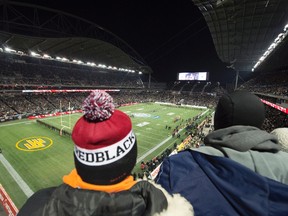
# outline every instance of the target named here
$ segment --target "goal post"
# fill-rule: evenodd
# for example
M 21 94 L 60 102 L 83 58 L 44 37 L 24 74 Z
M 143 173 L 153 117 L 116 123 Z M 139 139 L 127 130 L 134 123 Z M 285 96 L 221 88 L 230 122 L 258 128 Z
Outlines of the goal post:
M 60 128 L 62 129 L 59 130 L 59 135 L 62 136 L 63 134 L 63 129 L 68 127 L 64 126 Z
M 69 100 L 68 107 L 68 112 L 64 112 L 62 109 L 62 103 L 60 99 L 60 124 L 61 128 L 59 132 L 60 136 L 63 134 L 63 130 L 66 128 L 70 130 L 71 130 L 72 126 L 71 128 L 71 107 L 70 102 Z

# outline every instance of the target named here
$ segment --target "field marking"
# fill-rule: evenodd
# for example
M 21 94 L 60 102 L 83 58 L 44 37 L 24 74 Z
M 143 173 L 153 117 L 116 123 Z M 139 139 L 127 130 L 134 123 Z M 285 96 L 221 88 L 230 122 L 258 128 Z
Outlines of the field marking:
M 36 120 L 35 119 L 31 120 L 27 119 L 27 122 L 26 120 L 22 122 L 12 123 L 6 123 L 0 124 L 0 127 L 13 126 L 13 125 L 24 124 L 30 123 L 30 124 L 32 123 L 36 123 Z M 61 118 L 61 116 L 51 116 L 49 117 L 38 119 L 39 120 L 46 121 L 53 118 L 53 119 L 56 118 Z M 74 113 L 69 115 L 73 116 L 71 115 L 76 115 L 79 113 Z M 66 116 L 62 116 L 62 117 L 66 118 L 64 117 L 68 117 L 68 115 Z
M 135 126 L 139 127 L 143 127 L 150 124 L 150 122 L 142 122 L 140 123 L 139 123 Z
M 5 123 L 1 124 L 0 122 L 0 127 L 12 126 L 14 125 L 23 124 L 27 124 L 36 123 L 36 120 L 37 119 L 30 120 L 31 119 L 27 119 L 27 121 L 12 123 Z M 38 119 L 37 120 L 46 121 L 53 118 L 53 119 L 56 118 L 60 118 L 62 117 L 61 116 L 50 116 L 45 118 L 40 118 Z M 81 114 L 80 116 L 79 113 L 73 113 L 69 115 L 73 116 L 78 114 L 80 118 Z M 68 115 L 64 116 L 62 116 L 63 118 L 68 117 Z
M 8 124 L 6 123 L 0 124 L 0 127 L 13 126 L 13 125 L 24 124 L 31 123 L 29 124 L 34 123 L 36 123 L 36 120 L 35 119 L 31 120 L 27 119 L 27 121 L 20 122 L 14 123 L 8 123 Z M 51 117 L 41 118 L 43 119 L 39 119 L 37 120 L 46 121 L 53 118 L 61 118 L 61 116 L 49 116 Z M 77 113 L 74 113 L 69 115 L 73 116 L 71 115 L 77 115 Z M 64 118 L 67 117 L 69 116 L 64 116 Z
M 155 146 L 144 154 L 138 158 L 137 157 L 137 162 L 135 163 L 140 163 L 138 162 L 143 161 L 144 157 L 145 158 L 157 149 L 159 148 L 172 138 L 172 136 L 171 136 L 167 138 L 163 141 L 157 145 Z
M 60 116 L 50 116 L 45 118 L 40 118 L 37 120 L 46 121 L 51 119 L 60 118 L 62 117 Z M 76 114 L 76 116 L 79 115 L 79 117 L 82 116 L 81 114 L 77 113 L 73 113 L 72 115 L 71 113 L 70 116 L 75 116 Z M 63 115 L 62 118 L 68 118 L 69 116 L 69 115 L 65 115 Z
M 144 154 L 138 158 L 137 157 L 137 162 L 135 163 L 140 163 L 138 162 L 143 161 L 144 157 L 145 158 L 152 153 L 157 149 L 159 148 L 171 139 L 172 139 L 172 135 L 170 135 L 170 136 L 157 145 L 155 146 Z M 183 128 L 179 130 L 179 133 L 183 130 L 185 129 Z
M 34 192 L 31 189 L 21 177 L 12 166 L 6 159 L 3 155 L 4 154 L 0 154 L 0 161 L 1 161 L 3 165 L 15 181 L 22 190 L 24 193 L 28 198 L 33 195 Z
M 141 136 L 146 138 L 146 139 L 158 141 L 161 140 L 159 139 L 156 137 L 157 138 L 153 137 L 152 137 L 148 135 L 144 135 L 142 134 Z M 148 134 L 153 134 L 155 136 L 159 136 L 157 137 L 161 136 L 159 134 L 155 135 L 156 134 L 150 133 Z M 141 142 L 146 142 L 144 140 Z M 159 137 L 161 138 L 163 136 Z M 149 143 L 148 140 L 147 142 Z
M 141 145 L 137 146 L 137 148 L 143 149 L 147 150 L 151 148 L 148 147 L 140 146 Z
M 6 123 L 3 124 L 0 124 L 0 127 L 11 126 L 21 124 L 27 124 L 27 121 L 22 121 L 24 122 L 13 123 L 4 124 Z M 31 120 L 31 124 L 33 121 L 35 124 L 36 121 L 35 120 Z
M 156 150 L 157 149 L 159 148 L 171 139 L 172 139 L 172 135 L 170 135 L 170 136 L 157 145 L 155 146 L 151 149 L 138 158 L 137 157 L 137 162 L 135 163 L 139 163 L 141 161 Z M 183 128 L 179 130 L 179 133 L 183 130 L 186 128 Z M 205 114 L 208 111 L 206 110 L 201 116 Z

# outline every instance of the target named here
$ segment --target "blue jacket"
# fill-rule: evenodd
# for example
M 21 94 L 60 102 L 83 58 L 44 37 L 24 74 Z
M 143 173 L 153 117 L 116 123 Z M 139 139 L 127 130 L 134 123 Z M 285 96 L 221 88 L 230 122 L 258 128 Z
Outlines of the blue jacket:
M 288 216 L 288 185 L 284 184 L 262 176 L 254 172 L 242 165 L 228 158 L 206 155 L 202 153 L 190 150 L 187 150 L 171 156 L 164 160 L 159 173 L 155 181 L 163 187 L 170 193 L 179 193 L 187 199 L 193 205 L 196 216 L 201 215 L 209 216 L 210 215 L 223 215 L 232 216 L 239 215 L 243 216 L 248 215 L 259 215 L 263 216 L 267 215 Z

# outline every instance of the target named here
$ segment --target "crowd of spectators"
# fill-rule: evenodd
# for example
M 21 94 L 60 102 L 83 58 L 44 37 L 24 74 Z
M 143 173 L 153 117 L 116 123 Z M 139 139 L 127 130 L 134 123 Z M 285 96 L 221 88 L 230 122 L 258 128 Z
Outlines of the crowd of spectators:
M 288 79 L 288 69 L 283 69 L 278 71 L 274 71 L 258 74 L 253 78 L 246 82 L 238 88 L 243 90 L 243 89 L 256 93 L 263 93 L 275 96 L 279 96 L 288 97 L 288 85 L 287 87 Z
M 70 64 L 63 62 L 54 61 L 42 59 L 32 58 L 27 56 L 9 55 L 0 52 L 0 86 L 2 90 L 12 90 L 32 89 L 70 88 L 75 87 L 79 88 L 98 87 L 137 88 L 143 88 L 144 86 L 139 74 L 137 73 L 116 71 L 106 68 L 101 69 L 84 65 Z
M 10 120 L 22 118 L 33 115 L 46 114 L 55 113 L 55 112 L 81 109 L 83 99 L 87 94 L 86 92 L 82 93 L 39 93 L 38 94 L 32 93 L 6 93 L 0 95 L 0 121 Z M 115 103 L 119 106 L 131 103 L 154 102 L 158 101 L 176 104 L 179 100 L 184 99 L 183 102 L 186 104 L 198 106 L 200 105 L 204 106 L 213 107 L 217 100 L 216 96 L 195 94 L 191 97 L 190 95 L 176 95 L 169 91 L 149 91 L 143 90 L 139 91 L 123 90 L 119 92 L 111 93 L 113 95 Z
M 288 69 L 280 69 L 282 70 L 268 72 L 264 73 L 258 74 L 253 78 L 239 87 L 240 90 L 247 90 L 254 93 L 260 97 L 260 98 L 277 105 L 282 106 L 285 108 L 288 108 L 288 85 L 287 87 L 288 79 Z M 270 132 L 276 128 L 283 127 L 288 127 L 288 115 L 285 113 L 279 110 L 265 104 L 265 115 L 266 117 L 263 125 L 263 129 Z
M 288 127 L 288 115 L 272 107 L 266 105 L 265 107 L 266 113 L 265 112 L 266 117 L 264 122 L 263 129 L 269 132 L 270 132 L 277 128 L 284 127 Z

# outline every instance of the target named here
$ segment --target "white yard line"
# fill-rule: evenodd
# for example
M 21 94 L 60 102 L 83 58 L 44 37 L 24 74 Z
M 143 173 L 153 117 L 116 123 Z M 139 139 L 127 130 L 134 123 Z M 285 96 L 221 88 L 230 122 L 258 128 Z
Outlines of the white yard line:
M 155 146 L 144 154 L 138 158 L 137 157 L 137 162 L 135 163 L 140 163 L 138 162 L 143 161 L 144 157 L 145 158 L 157 149 L 159 148 L 167 142 L 173 137 L 171 136 L 169 136 L 169 137 L 162 141 L 162 142 Z M 180 132 L 185 129 L 183 128 L 178 131 Z
M 34 193 L 26 183 L 16 171 L 12 166 L 6 159 L 3 155 L 3 154 L 0 153 L 0 160 L 5 168 L 6 168 L 9 173 L 19 186 L 27 197 L 29 198 Z
M 23 124 L 27 124 L 32 123 L 30 122 L 36 123 L 36 119 L 31 120 L 27 119 L 27 121 L 20 122 L 14 123 L 0 123 L 0 127 L 12 126 L 14 125 Z M 61 118 L 61 116 L 51 116 L 49 117 L 48 117 L 40 119 L 39 120 L 45 121 L 50 119 L 53 118 Z M 77 113 L 72 113 L 74 114 L 70 114 L 73 115 L 77 115 Z
M 169 136 L 169 137 L 154 147 L 138 158 L 136 163 L 140 163 L 138 162 L 143 161 L 144 157 L 145 158 L 157 149 L 159 148 L 172 138 L 172 136 Z
M 51 116 L 43 118 L 39 118 L 38 120 L 45 121 L 52 119 L 59 118 L 61 118 L 61 115 L 59 116 Z M 72 116 L 76 116 L 74 115 L 78 116 L 76 115 L 80 116 L 78 117 L 82 116 L 81 113 L 72 113 L 74 114 L 69 114 Z M 65 119 L 67 117 L 68 119 L 69 115 L 68 115 L 63 115 L 62 118 L 64 117 Z
M 138 162 L 143 161 L 144 157 L 145 158 L 157 149 L 159 148 L 172 138 L 172 136 L 170 136 L 163 141 L 154 147 L 138 158 L 137 157 L 137 162 L 135 163 L 140 163 Z M 201 114 L 201 116 L 205 114 L 210 110 L 208 108 L 206 111 Z M 178 131 L 180 132 L 185 129 L 183 128 Z
M 6 123 L 0 124 L 0 127 L 3 127 L 16 125 L 21 124 L 28 124 L 32 122 L 34 123 L 37 121 L 33 120 L 29 120 L 31 121 L 26 121 L 14 123 Z

